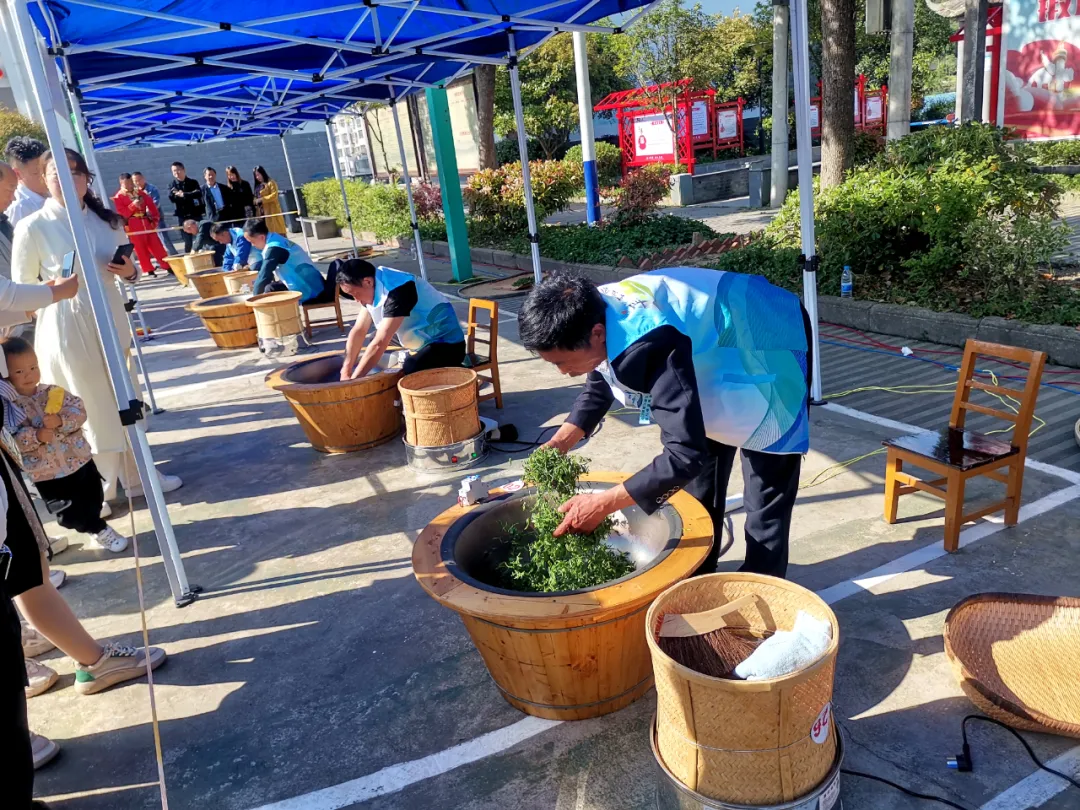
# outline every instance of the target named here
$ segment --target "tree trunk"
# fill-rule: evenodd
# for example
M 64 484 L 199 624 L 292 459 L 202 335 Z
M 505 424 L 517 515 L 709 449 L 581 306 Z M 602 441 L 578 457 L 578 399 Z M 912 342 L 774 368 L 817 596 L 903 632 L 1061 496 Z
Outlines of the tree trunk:
M 822 113 L 821 184 L 822 188 L 838 185 L 843 182 L 845 172 L 851 168 L 853 160 L 854 134 L 855 31 L 856 8 L 854 0 L 821 0 L 822 29 Z
M 494 134 L 494 102 L 496 69 L 494 65 L 477 65 L 474 70 L 474 79 L 477 92 L 477 113 L 479 166 L 481 170 L 497 167 Z

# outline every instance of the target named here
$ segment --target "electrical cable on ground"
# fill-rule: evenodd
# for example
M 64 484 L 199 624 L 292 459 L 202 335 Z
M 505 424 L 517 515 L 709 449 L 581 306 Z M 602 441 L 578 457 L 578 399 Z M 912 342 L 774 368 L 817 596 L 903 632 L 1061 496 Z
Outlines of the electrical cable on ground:
M 1033 762 L 1041 769 L 1065 781 L 1074 788 L 1080 789 L 1080 782 L 1061 772 L 1045 764 L 1041 761 L 1025 738 L 1015 729 L 1003 722 L 983 715 L 966 715 L 961 722 L 961 732 L 963 748 L 963 753 L 949 759 L 948 763 L 949 767 L 961 771 L 968 772 L 974 769 L 968 740 L 967 725 L 969 721 L 981 721 L 1004 729 L 1011 733 L 1022 745 Z
M 971 808 L 944 798 L 928 794 L 919 793 L 882 777 L 846 768 L 841 768 L 840 773 L 847 775 L 863 778 L 884 784 L 915 798 L 939 803 L 960 810 L 971 810 Z

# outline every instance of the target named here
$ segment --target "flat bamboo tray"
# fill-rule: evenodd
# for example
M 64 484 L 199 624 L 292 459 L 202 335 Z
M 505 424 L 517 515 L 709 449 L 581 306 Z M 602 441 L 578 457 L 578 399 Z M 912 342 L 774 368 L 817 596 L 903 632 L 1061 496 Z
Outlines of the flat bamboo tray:
M 1080 599 L 1013 593 L 983 593 L 971 596 L 954 606 L 946 618 L 944 633 L 945 650 L 964 692 L 980 711 L 1015 728 L 1080 738 Z

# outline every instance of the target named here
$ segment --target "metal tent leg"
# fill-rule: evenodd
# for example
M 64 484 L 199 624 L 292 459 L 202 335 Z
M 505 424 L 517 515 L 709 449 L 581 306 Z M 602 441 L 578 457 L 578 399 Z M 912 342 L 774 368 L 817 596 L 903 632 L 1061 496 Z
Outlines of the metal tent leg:
M 189 585 L 165 504 L 160 482 L 144 431 L 138 421 L 141 416 L 141 408 L 133 388 L 117 333 L 113 325 L 105 287 L 100 275 L 92 269 L 82 274 L 90 300 L 119 413 L 134 455 L 154 525 L 163 563 L 175 604 L 180 607 L 194 601 L 197 589 Z M 24 55 L 31 84 L 42 108 L 43 122 L 51 151 L 63 155 L 64 145 L 56 112 L 56 101 L 50 91 L 46 71 L 48 66 L 35 46 L 37 42 L 35 30 L 26 3 L 13 3 L 13 9 L 22 40 Z M 69 207 L 68 216 L 78 256 L 93 257 L 93 250 L 81 216 L 73 216 Z M 77 196 L 70 168 L 65 160 L 58 160 L 56 165 L 64 199 L 74 200 Z
M 427 281 L 427 270 L 422 245 L 422 241 L 419 229 L 411 187 L 411 179 L 409 174 L 404 144 L 396 102 L 391 102 L 391 108 L 402 165 L 402 179 L 405 186 L 418 261 L 423 279 Z
M 527 140 L 521 96 L 521 90 L 517 60 L 517 52 L 514 33 L 509 31 L 509 72 L 516 125 L 519 154 L 522 169 L 524 193 L 532 261 L 535 283 L 539 284 L 542 279 L 542 274 L 540 258 L 538 229 L 536 219 L 528 157 Z
M 579 127 L 581 139 L 587 212 L 587 221 L 590 226 L 600 225 L 601 214 L 595 144 L 593 128 L 593 114 L 587 51 L 586 34 L 580 31 L 572 32 L 575 61 L 579 115 Z
M 295 182 L 287 148 L 285 133 L 282 133 L 280 137 L 282 147 L 288 175 L 294 196 L 294 202 L 296 206 L 298 219 L 300 219 L 300 212 L 299 198 L 300 192 Z M 301 221 L 301 232 L 305 247 L 310 255 L 310 247 L 306 230 L 304 230 L 302 220 Z
M 327 118 L 325 123 L 329 148 L 335 175 L 339 182 L 346 219 L 349 227 L 350 235 L 354 256 L 358 253 L 355 232 L 348 203 L 346 189 L 335 144 L 331 119 Z

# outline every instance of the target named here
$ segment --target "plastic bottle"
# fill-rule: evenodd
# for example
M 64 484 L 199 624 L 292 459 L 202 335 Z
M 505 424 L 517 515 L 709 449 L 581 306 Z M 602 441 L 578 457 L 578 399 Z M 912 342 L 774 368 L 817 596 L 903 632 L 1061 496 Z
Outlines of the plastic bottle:
M 850 266 L 845 265 L 841 277 L 841 298 L 849 298 L 853 297 L 853 275 Z

